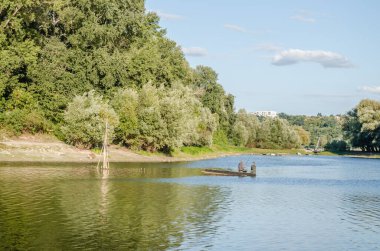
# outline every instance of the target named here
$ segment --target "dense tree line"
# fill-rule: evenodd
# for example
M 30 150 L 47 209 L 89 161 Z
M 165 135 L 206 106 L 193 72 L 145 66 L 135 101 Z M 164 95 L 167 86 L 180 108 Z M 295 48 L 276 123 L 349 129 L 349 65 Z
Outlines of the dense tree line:
M 0 131 L 13 134 L 28 133 L 53 133 L 70 144 L 84 148 L 99 147 L 106 120 L 109 124 L 110 136 L 115 142 L 132 148 L 153 151 L 171 151 L 182 146 L 209 146 L 214 143 L 253 147 L 282 148 L 297 147 L 308 142 L 308 134 L 300 127 L 295 127 L 282 119 L 260 119 L 243 111 L 234 113 L 234 97 L 226 92 L 218 82 L 217 73 L 209 67 L 199 65 L 194 69 L 189 66 L 180 47 L 165 36 L 165 30 L 159 26 L 159 17 L 154 13 L 146 11 L 143 0 L 0 0 Z
M 295 115 L 288 115 L 281 112 L 280 117 L 285 119 L 292 125 L 296 125 L 301 127 L 310 134 L 310 144 L 315 145 L 319 137 L 320 139 L 321 146 L 324 146 L 326 150 L 336 152 L 344 152 L 350 150 L 350 148 L 359 148 L 363 151 L 372 152 L 380 152 L 380 102 L 374 100 L 364 99 L 357 106 L 346 114 L 341 116 L 325 116 L 319 115 L 315 116 Z
M 279 117 L 287 120 L 291 125 L 299 127 L 306 131 L 309 136 L 309 141 L 305 135 L 304 138 L 304 145 L 316 146 L 319 139 L 319 146 L 324 146 L 330 142 L 334 140 L 340 140 L 343 138 L 342 127 L 343 122 L 341 116 L 336 116 L 332 115 L 328 116 L 323 116 L 319 113 L 317 116 L 295 115 L 289 115 L 284 113 L 280 113 Z
M 299 131 L 297 127 L 292 127 L 286 120 L 279 118 L 259 118 L 255 115 L 249 114 L 244 110 L 239 110 L 237 114 L 236 119 L 232 129 L 232 139 L 235 145 L 253 147 L 274 149 L 281 148 L 297 148 L 303 143 L 301 138 L 304 131 Z

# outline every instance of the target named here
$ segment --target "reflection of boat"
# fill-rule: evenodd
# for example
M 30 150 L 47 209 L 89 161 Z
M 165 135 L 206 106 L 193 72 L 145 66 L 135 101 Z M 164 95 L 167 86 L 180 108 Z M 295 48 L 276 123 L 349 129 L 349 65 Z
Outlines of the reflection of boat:
M 203 174 L 210 175 L 227 176 L 234 176 L 247 177 L 245 176 L 255 177 L 256 175 L 255 173 L 245 172 L 240 172 L 227 170 L 215 169 L 206 169 L 202 171 Z

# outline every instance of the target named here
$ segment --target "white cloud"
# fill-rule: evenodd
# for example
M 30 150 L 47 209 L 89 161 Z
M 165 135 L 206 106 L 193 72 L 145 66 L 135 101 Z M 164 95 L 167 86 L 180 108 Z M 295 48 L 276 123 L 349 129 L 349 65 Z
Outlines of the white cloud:
M 182 48 L 183 53 L 186 55 L 196 57 L 203 57 L 207 55 L 208 53 L 206 49 L 199 47 L 191 47 L 187 48 Z
M 380 94 L 380 86 L 363 86 L 359 88 L 360 90 L 371 93 L 376 94 Z
M 321 64 L 324 68 L 350 68 L 354 66 L 347 58 L 340 54 L 334 52 L 319 50 L 309 50 L 291 49 L 287 49 L 289 50 L 284 50 L 275 55 L 272 59 L 272 64 L 279 66 L 290 65 L 295 64 L 301 62 L 313 62 Z
M 307 94 L 303 95 L 303 97 L 312 98 L 336 98 L 349 99 L 357 97 L 357 95 L 351 94 L 329 94 L 323 93 L 325 94 Z
M 278 52 L 282 50 L 282 47 L 279 46 L 271 43 L 261 43 L 263 44 L 258 44 L 255 48 L 255 50 L 261 51 L 272 52 Z
M 244 33 L 248 33 L 247 29 L 246 29 L 243 27 L 236 25 L 230 24 L 226 24 L 225 23 L 224 28 L 239 32 Z
M 162 19 L 167 20 L 179 20 L 184 19 L 184 17 L 180 15 L 167 13 L 163 12 L 159 10 L 155 11 L 158 16 Z
M 312 17 L 312 15 L 309 11 L 301 10 L 294 15 L 290 17 L 291 19 L 302 22 L 309 23 L 315 23 L 316 21 L 316 19 Z
M 313 18 L 300 15 L 295 15 L 290 17 L 291 19 L 303 22 L 310 23 L 314 23 L 317 21 Z

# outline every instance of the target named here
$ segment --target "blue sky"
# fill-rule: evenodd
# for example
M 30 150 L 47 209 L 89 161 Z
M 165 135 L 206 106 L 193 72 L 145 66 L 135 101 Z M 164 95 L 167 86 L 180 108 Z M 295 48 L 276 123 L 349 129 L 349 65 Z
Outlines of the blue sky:
M 157 13 L 161 18 L 160 25 L 167 30 L 167 36 L 179 44 L 191 66 L 202 65 L 210 66 L 218 73 L 219 81 L 227 91 L 235 96 L 236 109 L 244 108 L 248 111 L 271 110 L 293 114 L 301 114 L 314 115 L 320 112 L 327 115 L 345 113 L 356 105 L 361 99 L 368 98 L 380 100 L 380 1 L 374 0 L 359 1 L 355 0 L 302 0 L 296 1 L 250 0 L 146 0 L 146 9 Z

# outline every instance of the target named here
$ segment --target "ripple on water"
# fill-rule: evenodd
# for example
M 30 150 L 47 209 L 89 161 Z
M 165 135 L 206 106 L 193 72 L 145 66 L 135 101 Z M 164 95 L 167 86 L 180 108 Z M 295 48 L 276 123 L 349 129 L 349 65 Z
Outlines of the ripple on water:
M 90 165 L 62 165 L 4 166 L 0 168 L 0 249 L 70 250 L 75 249 L 98 250 L 168 250 L 250 250 L 254 249 L 271 250 L 373 250 L 379 248 L 380 214 L 380 165 L 373 161 L 340 158 L 292 157 L 255 157 L 259 174 L 257 178 L 218 177 L 199 176 L 201 168 L 212 166 L 228 168 L 241 158 L 251 158 L 240 156 L 191 163 L 169 164 L 118 164 L 106 174 L 99 173 Z

